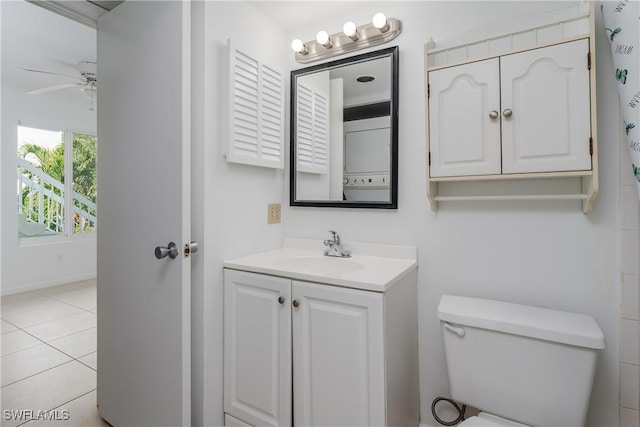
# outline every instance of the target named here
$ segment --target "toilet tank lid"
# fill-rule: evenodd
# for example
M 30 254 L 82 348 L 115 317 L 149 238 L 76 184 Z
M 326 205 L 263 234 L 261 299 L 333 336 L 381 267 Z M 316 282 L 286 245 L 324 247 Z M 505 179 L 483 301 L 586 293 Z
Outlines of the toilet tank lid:
M 443 321 L 461 325 L 502 332 L 583 347 L 598 349 L 605 349 L 604 334 L 594 319 L 588 315 L 485 299 L 447 295 L 443 295 L 438 306 L 438 318 Z

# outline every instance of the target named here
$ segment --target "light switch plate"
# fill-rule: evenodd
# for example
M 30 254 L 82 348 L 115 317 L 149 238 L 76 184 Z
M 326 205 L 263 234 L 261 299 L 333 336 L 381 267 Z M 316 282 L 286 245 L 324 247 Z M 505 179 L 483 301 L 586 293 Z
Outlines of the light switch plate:
M 268 204 L 268 218 L 267 220 L 268 224 L 273 224 L 280 223 L 281 221 L 281 204 L 279 203 L 271 203 L 273 204 Z

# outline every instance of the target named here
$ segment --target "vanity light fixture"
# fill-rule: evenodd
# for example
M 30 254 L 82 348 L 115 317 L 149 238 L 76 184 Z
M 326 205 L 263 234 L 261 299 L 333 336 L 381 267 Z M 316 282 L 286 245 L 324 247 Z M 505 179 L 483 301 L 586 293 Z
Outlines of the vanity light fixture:
M 372 23 L 374 27 L 378 29 L 381 33 L 383 33 L 387 32 L 390 28 L 389 22 L 388 22 L 386 17 L 383 13 L 379 12 L 374 15 L 372 19 Z
M 298 54 L 302 55 L 306 55 L 309 53 L 308 49 L 304 43 L 299 39 L 294 39 L 291 44 L 291 48 Z
M 357 26 L 351 21 L 349 21 L 344 24 L 343 29 L 343 33 L 352 40 L 356 42 L 359 38 L 359 35 L 357 30 Z
M 315 40 L 304 43 L 299 39 L 295 39 L 291 44 L 297 62 L 307 63 L 354 51 L 375 46 L 392 40 L 402 32 L 400 19 L 388 18 L 382 13 L 378 13 L 373 16 L 372 22 L 359 26 L 350 21 L 345 23 L 342 32 L 330 34 L 323 30 L 318 32 Z
M 316 37 L 316 41 L 325 48 L 330 50 L 333 46 L 331 38 L 327 32 L 323 30 L 317 33 Z

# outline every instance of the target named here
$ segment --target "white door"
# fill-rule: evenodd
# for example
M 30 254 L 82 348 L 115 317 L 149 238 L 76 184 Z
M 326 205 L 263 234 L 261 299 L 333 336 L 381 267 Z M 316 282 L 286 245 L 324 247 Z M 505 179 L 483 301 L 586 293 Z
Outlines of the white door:
M 383 294 L 294 281 L 292 286 L 293 312 L 294 426 L 380 426 L 386 424 L 383 304 Z
M 500 129 L 500 86 L 498 58 L 433 71 L 429 73 L 430 94 L 429 99 L 429 142 L 431 159 L 430 176 L 435 177 L 496 174 L 501 174 Z
M 190 258 L 184 258 L 183 247 L 190 239 L 190 181 L 189 177 L 190 145 L 190 4 L 177 1 L 140 2 L 127 0 L 98 21 L 98 132 L 101 142 L 98 153 L 98 187 L 101 221 L 98 236 L 97 284 L 98 290 L 98 403 L 100 415 L 114 426 L 190 426 Z M 155 248 L 173 241 L 177 246 L 177 256 L 156 259 Z
M 591 136 L 589 74 L 587 57 L 589 50 L 588 38 L 576 41 L 506 56 L 500 58 L 501 81 L 503 173 L 549 172 L 556 171 L 591 170 L 590 140 Z
M 291 282 L 287 279 L 225 269 L 224 278 L 224 322 L 225 326 L 224 351 L 224 409 L 226 413 L 251 425 L 283 427 L 291 425 Z

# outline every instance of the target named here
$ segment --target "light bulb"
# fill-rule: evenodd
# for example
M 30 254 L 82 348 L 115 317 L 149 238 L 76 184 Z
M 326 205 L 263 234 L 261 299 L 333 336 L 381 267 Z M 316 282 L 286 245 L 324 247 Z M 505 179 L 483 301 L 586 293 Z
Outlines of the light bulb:
M 343 29 L 343 33 L 350 38 L 355 41 L 359 38 L 357 31 L 357 28 L 354 22 L 349 21 L 344 24 Z
M 325 31 L 319 31 L 316 36 L 316 41 L 323 46 L 328 49 L 332 47 L 333 46 L 330 38 L 327 32 Z
M 291 48 L 297 53 L 304 55 L 305 55 L 309 52 L 308 51 L 304 43 L 299 39 L 294 39 L 291 44 Z
M 386 16 L 382 13 L 377 13 L 373 16 L 372 21 L 373 25 L 381 32 L 385 32 L 389 30 L 389 24 L 388 24 Z

